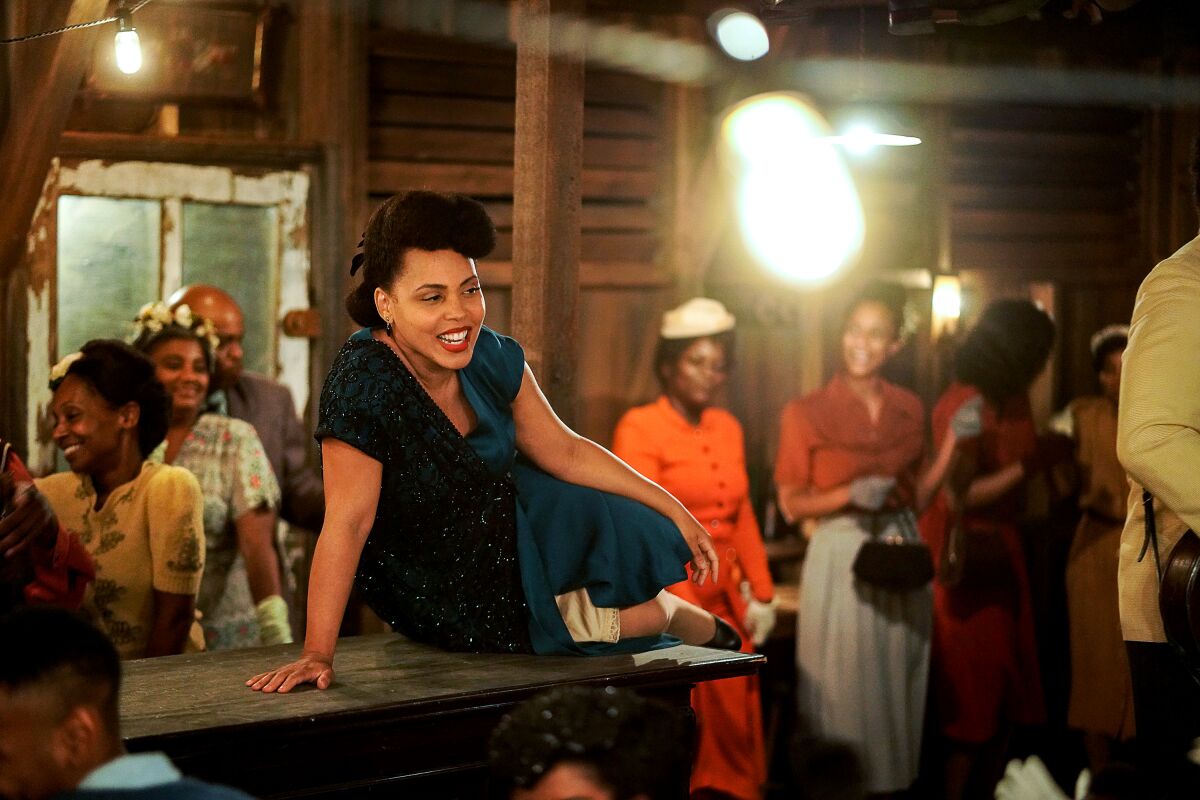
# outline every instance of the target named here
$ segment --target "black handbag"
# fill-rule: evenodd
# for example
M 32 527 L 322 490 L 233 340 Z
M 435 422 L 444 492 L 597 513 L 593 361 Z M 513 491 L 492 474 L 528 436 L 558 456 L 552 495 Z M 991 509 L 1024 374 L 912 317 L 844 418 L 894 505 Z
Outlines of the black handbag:
M 928 584 L 934 576 L 934 568 L 929 547 L 920 539 L 910 511 L 906 509 L 893 515 L 901 529 L 901 535 L 884 538 L 879 535 L 879 516 L 871 516 L 870 537 L 862 543 L 854 559 L 852 570 L 856 579 L 868 585 L 888 591 L 900 593 L 914 591 Z

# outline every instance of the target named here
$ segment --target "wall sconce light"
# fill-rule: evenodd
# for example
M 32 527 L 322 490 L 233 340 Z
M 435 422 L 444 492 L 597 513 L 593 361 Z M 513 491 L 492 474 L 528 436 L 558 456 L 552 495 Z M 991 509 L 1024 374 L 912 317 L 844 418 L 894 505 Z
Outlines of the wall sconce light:
M 934 279 L 932 297 L 932 311 L 931 318 L 933 339 L 936 339 L 947 333 L 952 334 L 956 331 L 962 308 L 962 295 L 961 282 L 958 276 L 952 275 L 937 275 Z

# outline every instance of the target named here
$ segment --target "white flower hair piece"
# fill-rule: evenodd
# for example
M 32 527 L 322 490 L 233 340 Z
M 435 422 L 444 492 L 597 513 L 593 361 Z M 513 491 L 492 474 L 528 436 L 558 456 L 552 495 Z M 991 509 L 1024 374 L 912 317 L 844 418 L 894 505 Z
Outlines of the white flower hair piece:
M 133 321 L 133 332 L 130 341 L 136 341 L 146 331 L 155 334 L 159 333 L 167 326 L 173 324 L 190 331 L 205 341 L 211 354 L 215 354 L 219 344 L 219 339 L 214 325 L 209 319 L 195 316 L 187 304 L 182 304 L 173 311 L 162 301 L 144 304 Z
M 50 372 L 49 379 L 49 386 L 51 390 L 56 389 L 60 383 L 64 380 L 71 366 L 83 357 L 83 353 L 79 350 L 64 357 L 53 366 Z

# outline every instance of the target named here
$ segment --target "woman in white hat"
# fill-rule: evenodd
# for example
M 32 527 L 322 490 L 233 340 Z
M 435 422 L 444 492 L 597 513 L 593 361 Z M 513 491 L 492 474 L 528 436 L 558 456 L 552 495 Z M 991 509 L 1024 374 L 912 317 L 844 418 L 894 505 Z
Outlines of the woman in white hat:
M 731 413 L 712 406 L 729 375 L 735 319 L 717 300 L 697 297 L 664 314 L 655 360 L 655 371 L 663 392 L 655 402 L 629 410 L 618 423 L 614 438 L 614 452 L 648 478 L 666 489 L 709 529 L 723 566 L 719 579 L 698 587 L 685 581 L 668 588 L 676 594 L 733 623 L 744 643 L 743 651 L 753 652 L 752 644 L 762 644 L 774 623 L 774 591 L 760 532 L 749 498 L 742 429 Z M 702 683 L 692 693 L 700 734 L 692 781 L 693 798 L 704 795 L 752 799 L 760 797 L 765 774 L 764 746 L 757 676 Z
M 1117 415 L 1122 359 L 1128 340 L 1128 326 L 1111 325 L 1094 334 L 1091 341 L 1091 353 L 1101 393 L 1074 399 L 1060 418 L 1066 424 L 1061 430 L 1075 441 L 1080 484 L 1079 506 L 1082 512 L 1067 559 L 1066 584 L 1070 628 L 1071 682 L 1067 725 L 1082 731 L 1090 768 L 1094 775 L 1110 761 L 1114 744 L 1131 738 L 1135 734 L 1132 686 L 1118 608 L 1117 575 L 1119 542 L 1125 519 L 1129 482 L 1116 454 Z

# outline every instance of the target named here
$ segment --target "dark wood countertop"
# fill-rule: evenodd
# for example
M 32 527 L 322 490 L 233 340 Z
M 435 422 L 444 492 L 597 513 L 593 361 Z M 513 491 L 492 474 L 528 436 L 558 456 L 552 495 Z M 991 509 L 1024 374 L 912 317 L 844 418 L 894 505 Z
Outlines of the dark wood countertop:
M 686 710 L 690 687 L 698 682 L 755 673 L 765 661 L 764 656 L 682 646 L 633 655 L 589 657 L 449 653 L 390 633 L 341 639 L 335 663 L 336 681 L 327 691 L 308 687 L 285 694 L 262 695 L 243 686 L 247 678 L 297 657 L 302 647 L 297 644 L 126 662 L 121 701 L 123 734 L 130 751 L 164 750 L 186 774 L 242 788 L 260 797 L 350 796 L 366 787 L 385 784 L 417 793 L 410 796 L 473 797 L 484 779 L 486 738 L 500 717 L 515 704 L 547 688 L 567 684 L 615 685 L 633 689 Z

